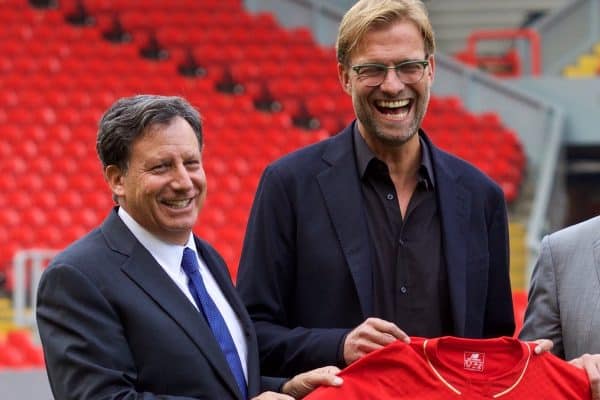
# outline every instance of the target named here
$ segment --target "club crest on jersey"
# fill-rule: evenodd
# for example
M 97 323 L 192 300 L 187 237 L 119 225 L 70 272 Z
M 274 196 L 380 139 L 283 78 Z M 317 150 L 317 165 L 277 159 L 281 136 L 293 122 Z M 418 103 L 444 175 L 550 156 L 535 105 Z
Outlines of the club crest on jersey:
M 484 368 L 485 358 L 485 353 L 477 352 L 464 352 L 464 369 L 470 371 L 479 372 L 483 372 Z

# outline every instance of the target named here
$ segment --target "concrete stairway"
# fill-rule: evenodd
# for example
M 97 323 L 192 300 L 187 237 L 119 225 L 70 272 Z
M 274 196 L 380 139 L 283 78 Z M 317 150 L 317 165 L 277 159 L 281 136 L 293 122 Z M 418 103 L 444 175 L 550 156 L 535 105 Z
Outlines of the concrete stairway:
M 475 30 L 484 29 L 518 28 L 524 25 L 533 15 L 550 11 L 567 3 L 570 0 L 481 0 L 477 1 L 469 0 L 430 0 L 425 2 L 436 34 L 439 51 L 449 54 L 453 54 L 464 49 L 468 35 Z M 481 44 L 481 52 L 495 54 L 506 51 L 511 43 L 490 41 Z
M 526 274 L 528 262 L 526 242 L 526 230 L 524 224 L 520 222 L 511 222 L 509 226 L 510 254 L 510 270 L 511 286 L 513 291 L 527 291 L 527 283 Z
M 11 300 L 6 297 L 0 297 L 0 339 L 9 331 L 15 329 L 16 327 L 13 322 L 13 315 L 14 313 Z

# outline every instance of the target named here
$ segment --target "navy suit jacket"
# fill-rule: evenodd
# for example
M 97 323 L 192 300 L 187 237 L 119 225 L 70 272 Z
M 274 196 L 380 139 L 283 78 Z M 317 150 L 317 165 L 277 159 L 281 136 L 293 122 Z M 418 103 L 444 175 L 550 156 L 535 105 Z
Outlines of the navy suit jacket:
M 115 208 L 101 226 L 73 244 L 55 258 L 42 277 L 38 291 L 37 318 L 51 387 L 56 399 L 225 399 L 238 400 L 242 398 L 226 360 L 206 321 L 151 255 L 132 234 L 118 216 Z M 248 344 L 248 393 L 253 396 L 259 392 L 261 384 L 256 338 L 251 322 L 233 287 L 227 268 L 218 253 L 204 241 L 196 238 L 197 249 L 240 320 Z M 274 390 L 282 381 L 265 379 L 262 383 Z
M 373 316 L 373 259 L 359 175 L 356 166 L 352 124 L 338 135 L 290 154 L 267 167 L 260 181 L 249 220 L 238 275 L 238 289 L 255 324 L 263 373 L 289 375 L 308 369 L 329 364 L 344 366 L 340 351 L 344 336 L 368 317 Z M 443 248 L 447 269 L 455 336 L 480 338 L 514 334 L 514 322 L 509 275 L 507 215 L 503 193 L 499 186 L 473 166 L 437 148 L 421 131 L 421 136 L 429 145 L 435 178 L 437 201 L 441 216 Z

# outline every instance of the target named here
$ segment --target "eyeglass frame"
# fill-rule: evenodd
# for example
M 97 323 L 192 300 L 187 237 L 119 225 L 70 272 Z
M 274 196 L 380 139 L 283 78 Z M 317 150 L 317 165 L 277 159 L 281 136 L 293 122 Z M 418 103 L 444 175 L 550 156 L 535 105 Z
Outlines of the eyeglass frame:
M 368 79 L 374 77 L 369 77 L 361 76 L 360 71 L 359 73 L 360 68 L 369 67 L 378 67 L 382 71 L 386 71 L 381 81 L 376 84 L 365 84 L 370 87 L 375 87 L 381 85 L 385 80 L 387 76 L 387 72 L 390 70 L 394 70 L 397 78 L 401 80 L 405 84 L 413 84 L 417 83 L 421 81 L 425 75 L 425 71 L 430 64 L 429 59 L 423 60 L 408 60 L 392 66 L 388 66 L 384 64 L 378 63 L 368 63 L 353 65 L 350 67 L 356 74 L 359 79 Z M 421 76 L 417 80 L 413 81 L 405 81 L 398 75 L 400 68 L 407 65 L 421 65 L 423 68 Z

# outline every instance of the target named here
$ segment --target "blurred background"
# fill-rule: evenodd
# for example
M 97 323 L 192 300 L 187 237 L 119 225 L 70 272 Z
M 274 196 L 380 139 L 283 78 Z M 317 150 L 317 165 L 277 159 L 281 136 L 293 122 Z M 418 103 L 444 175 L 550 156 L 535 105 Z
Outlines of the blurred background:
M 34 319 L 35 292 L 41 272 L 55 253 L 100 223 L 114 205 L 95 152 L 97 122 L 103 112 L 119 97 L 145 93 L 183 95 L 202 112 L 205 130 L 205 167 L 209 182 L 208 198 L 195 231 L 215 246 L 224 257 L 235 280 L 246 221 L 260 173 L 269 162 L 286 153 L 335 134 L 354 118 L 351 101 L 338 84 L 334 46 L 338 23 L 352 0 L 0 0 L 0 389 L 3 399 L 51 399 Z M 512 280 L 517 326 L 521 326 L 530 272 L 543 234 L 600 214 L 600 35 L 600 0 L 427 0 L 426 4 L 437 36 L 436 74 L 430 106 L 423 127 L 436 144 L 476 165 L 502 186 L 509 206 Z

